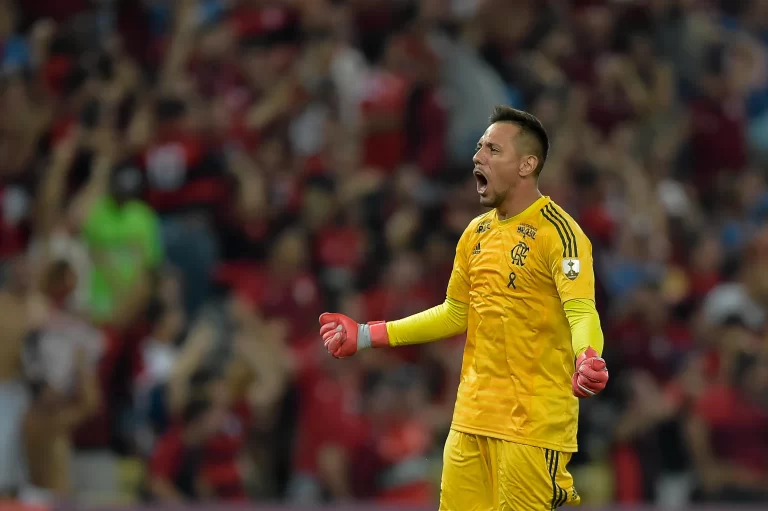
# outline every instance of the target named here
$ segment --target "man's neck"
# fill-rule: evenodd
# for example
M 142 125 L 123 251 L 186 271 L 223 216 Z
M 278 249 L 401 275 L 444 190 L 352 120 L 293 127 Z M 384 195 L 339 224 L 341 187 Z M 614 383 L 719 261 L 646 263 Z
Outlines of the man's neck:
M 529 189 L 522 189 L 514 190 L 497 209 L 498 216 L 499 220 L 505 220 L 513 217 L 523 212 L 542 196 L 537 186 Z

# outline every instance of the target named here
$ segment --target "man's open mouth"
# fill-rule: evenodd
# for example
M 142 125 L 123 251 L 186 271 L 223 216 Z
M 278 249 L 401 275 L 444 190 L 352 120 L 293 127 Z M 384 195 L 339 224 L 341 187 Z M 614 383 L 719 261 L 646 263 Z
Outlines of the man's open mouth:
M 482 195 L 486 192 L 488 184 L 488 180 L 486 176 L 479 170 L 475 169 L 473 173 L 476 179 L 477 183 L 477 192 Z

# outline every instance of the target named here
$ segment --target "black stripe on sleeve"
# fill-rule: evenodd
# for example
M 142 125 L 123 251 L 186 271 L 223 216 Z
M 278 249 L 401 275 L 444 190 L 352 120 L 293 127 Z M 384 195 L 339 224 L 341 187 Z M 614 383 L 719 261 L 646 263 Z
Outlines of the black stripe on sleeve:
M 547 204 L 544 208 L 553 220 L 553 221 L 559 225 L 567 243 L 567 257 L 573 257 L 573 249 L 574 241 L 571 237 L 570 233 L 568 229 L 567 223 L 562 220 L 555 209 L 551 204 Z
M 560 226 L 549 214 L 546 210 L 546 206 L 540 211 L 547 221 L 548 221 L 554 226 L 561 240 L 563 247 L 562 257 L 564 258 L 566 257 L 566 253 L 567 247 L 571 244 L 566 242 L 566 240 L 563 234 L 563 232 Z
M 572 228 L 570 224 L 562 214 L 557 208 L 553 207 L 551 209 L 551 213 L 557 217 L 562 220 L 566 227 L 568 233 L 573 242 L 573 257 L 578 257 L 578 249 L 576 241 L 576 237 Z

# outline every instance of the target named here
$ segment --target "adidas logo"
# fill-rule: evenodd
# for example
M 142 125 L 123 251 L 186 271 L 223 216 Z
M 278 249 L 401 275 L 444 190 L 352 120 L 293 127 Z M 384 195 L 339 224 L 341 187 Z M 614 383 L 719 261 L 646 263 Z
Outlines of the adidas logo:
M 481 250 L 481 246 L 480 243 L 477 243 L 477 244 L 473 250 L 472 254 L 479 254 Z

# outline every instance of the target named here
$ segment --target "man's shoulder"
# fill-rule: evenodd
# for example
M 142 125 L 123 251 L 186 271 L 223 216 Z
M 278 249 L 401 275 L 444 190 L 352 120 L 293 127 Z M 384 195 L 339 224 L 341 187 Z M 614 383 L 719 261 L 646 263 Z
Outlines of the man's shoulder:
M 465 235 L 478 234 L 482 234 L 490 229 L 493 217 L 493 209 L 480 215 L 471 220 L 468 225 L 464 232 Z
M 558 228 L 567 229 L 574 232 L 575 234 L 584 235 L 583 231 L 577 221 L 561 206 L 555 202 L 550 200 L 540 209 L 541 223 L 547 226 L 547 230 L 555 234 Z
M 475 248 L 475 244 L 479 242 L 483 234 L 490 231 L 493 217 L 492 215 L 493 211 L 490 211 L 479 215 L 470 221 L 464 230 L 457 244 L 457 251 L 463 253 L 468 250 L 470 246 Z
M 573 257 L 578 257 L 579 248 L 587 249 L 590 244 L 589 240 L 576 220 L 563 208 L 553 201 L 548 201 L 541 209 L 539 214 L 538 229 L 541 237 L 548 239 L 559 246 L 563 246 L 564 256 Z

